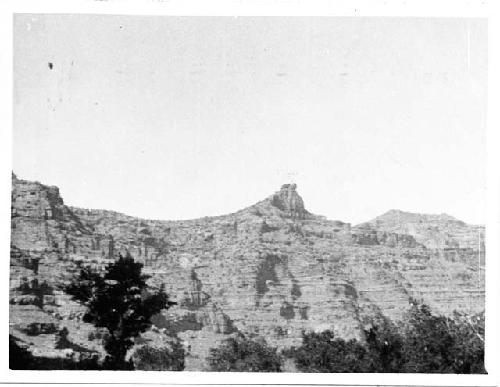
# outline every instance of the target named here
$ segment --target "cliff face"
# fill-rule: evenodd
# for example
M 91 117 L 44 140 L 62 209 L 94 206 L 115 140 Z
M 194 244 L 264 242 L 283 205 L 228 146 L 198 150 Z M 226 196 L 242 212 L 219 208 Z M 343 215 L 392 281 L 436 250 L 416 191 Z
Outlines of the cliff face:
M 397 210 L 391 210 L 364 225 L 370 225 L 379 230 L 402 234 L 408 234 L 414 236 L 416 240 L 424 245 L 428 248 L 443 249 L 452 248 L 475 249 L 484 251 L 484 227 L 476 225 L 469 225 L 447 214 L 432 215 L 411 213 Z
M 285 185 L 276 193 L 254 205 L 229 215 L 184 221 L 154 221 L 135 218 L 109 211 L 74 208 L 65 206 L 57 188 L 13 178 L 12 195 L 11 290 L 11 332 L 43 352 L 59 356 L 49 338 L 55 329 L 67 326 L 72 340 L 79 345 L 97 351 L 102 351 L 99 339 L 95 339 L 93 327 L 81 322 L 82 309 L 53 286 L 68 279 L 81 263 L 101 269 L 121 252 L 128 251 L 143 264 L 153 286 L 164 284 L 171 297 L 179 305 L 155 317 L 155 328 L 144 335 L 144 340 L 161 341 L 174 336 L 182 340 L 188 350 L 187 369 L 203 370 L 208 349 L 236 331 L 263 337 L 271 344 L 283 348 L 299 344 L 302 330 L 333 329 L 339 337 L 363 339 L 361 329 L 379 314 L 394 320 L 401 319 L 412 297 L 427 303 L 437 312 L 448 314 L 455 310 L 473 314 L 484 310 L 484 270 L 481 259 L 484 254 L 484 227 L 467 225 L 450 217 L 390 212 L 370 222 L 354 227 L 347 223 L 327 220 L 307 211 L 295 185 Z M 37 330 L 37 335 L 28 336 L 29 329 Z M 43 320 L 46 324 L 43 328 L 38 322 Z

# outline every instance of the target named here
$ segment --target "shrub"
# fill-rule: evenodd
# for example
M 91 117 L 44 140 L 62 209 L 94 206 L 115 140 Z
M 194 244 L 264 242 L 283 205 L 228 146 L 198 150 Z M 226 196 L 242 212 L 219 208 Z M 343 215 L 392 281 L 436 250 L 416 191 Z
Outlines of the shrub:
M 364 332 L 366 340 L 365 344 L 368 352 L 366 369 L 370 372 L 395 373 L 400 372 L 404 363 L 404 355 L 403 351 L 404 339 L 398 332 L 397 327 L 388 320 L 383 318 L 376 324 Z
M 13 370 L 100 370 L 101 368 L 98 362 L 98 358 L 97 354 L 90 354 L 91 356 L 82 359 L 78 361 L 62 358 L 51 358 L 34 356 L 25 348 L 21 347 L 13 336 L 9 335 L 9 368 Z
M 454 347 L 450 350 L 454 353 L 452 366 L 453 372 L 461 374 L 485 374 L 484 361 L 484 313 L 472 317 L 456 314 L 452 328 L 452 334 L 454 338 Z
M 429 306 L 423 305 L 414 305 L 409 314 L 409 319 L 406 328 L 404 345 L 405 363 L 403 368 L 404 372 L 417 373 L 447 373 L 451 372 L 450 365 L 451 365 L 450 350 L 453 345 L 453 338 L 448 327 L 446 318 L 442 316 L 432 316 Z
M 240 335 L 241 336 L 227 339 L 217 348 L 211 348 L 208 360 L 211 370 L 219 372 L 235 371 L 240 372 L 280 372 L 282 360 L 281 356 L 277 354 L 276 348 L 272 348 L 266 344 L 264 340 L 255 341 Z
M 136 350 L 133 356 L 133 361 L 136 369 L 147 371 L 181 371 L 184 369 L 185 353 L 181 343 L 175 342 L 170 345 L 170 348 L 166 347 L 158 348 L 145 345 Z
M 298 369 L 303 372 L 357 372 L 412 373 L 486 373 L 484 366 L 484 315 L 470 317 L 465 315 L 457 314 L 452 318 L 432 314 L 428 306 L 414 303 L 409 312 L 403 325 L 397 326 L 384 319 L 365 332 L 365 341 L 361 343 L 354 339 L 347 341 L 335 338 L 331 331 L 303 334 L 302 346 L 285 351 L 285 355 L 294 359 Z
M 72 343 L 68 340 L 69 330 L 65 327 L 62 328 L 62 329 L 58 331 L 56 339 L 56 343 L 55 348 L 58 349 L 70 348 Z
M 428 306 L 414 304 L 410 312 L 408 323 L 406 327 L 404 345 L 405 363 L 403 367 L 403 372 L 448 373 L 486 373 L 484 366 L 484 318 L 478 317 L 473 323 L 464 315 L 455 314 L 454 318 L 433 315 Z
M 302 372 L 321 372 L 325 373 L 338 372 L 368 372 L 366 366 L 367 350 L 357 340 L 353 339 L 347 341 L 339 338 L 335 338 L 332 331 L 328 330 L 320 333 L 311 332 L 309 333 L 303 333 L 303 342 L 301 346 L 287 351 L 287 355 L 295 359 L 296 366 Z

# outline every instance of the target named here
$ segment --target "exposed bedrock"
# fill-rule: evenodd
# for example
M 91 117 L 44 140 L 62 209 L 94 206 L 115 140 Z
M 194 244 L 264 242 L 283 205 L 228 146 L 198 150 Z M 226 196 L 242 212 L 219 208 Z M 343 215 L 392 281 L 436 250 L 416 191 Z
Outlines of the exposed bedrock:
M 65 205 L 57 188 L 13 178 L 10 289 L 10 321 L 11 333 L 45 351 L 53 351 L 54 330 L 66 326 L 76 344 L 102 352 L 102 344 L 93 327 L 82 322 L 83 308 L 58 288 L 84 265 L 101 271 L 121 253 L 129 252 L 141 262 L 152 286 L 164 286 L 177 305 L 155 317 L 155 326 L 143 339 L 161 342 L 162 337 L 178 337 L 188 350 L 187 369 L 206 369 L 205 357 L 210 349 L 226 337 L 240 332 L 250 336 L 262 336 L 272 345 L 282 348 L 300 344 L 302 331 L 333 329 L 339 337 L 363 339 L 362 330 L 374 318 L 381 315 L 396 321 L 402 319 L 411 299 L 423 300 L 439 313 L 450 314 L 455 310 L 467 313 L 484 312 L 484 227 L 464 223 L 445 215 L 425 215 L 391 211 L 372 221 L 353 227 L 348 223 L 330 220 L 307 211 L 294 183 L 283 185 L 279 191 L 260 202 L 232 214 L 184 221 L 164 221 L 140 219 L 110 211 L 73 208 Z

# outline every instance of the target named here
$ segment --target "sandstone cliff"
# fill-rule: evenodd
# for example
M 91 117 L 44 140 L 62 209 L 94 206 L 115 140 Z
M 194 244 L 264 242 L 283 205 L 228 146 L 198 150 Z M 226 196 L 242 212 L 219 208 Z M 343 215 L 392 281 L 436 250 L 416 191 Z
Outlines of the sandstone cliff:
M 57 188 L 12 178 L 11 299 L 10 321 L 11 333 L 31 345 L 32 349 L 56 356 L 63 356 L 54 347 L 54 332 L 64 326 L 68 327 L 71 341 L 89 351 L 102 352 L 100 333 L 88 324 L 81 322 L 82 308 L 57 289 L 56 284 L 69 280 L 82 264 L 101 269 L 121 252 L 127 251 L 144 264 L 152 285 L 164 284 L 171 297 L 179 305 L 155 317 L 155 327 L 142 338 L 157 342 L 176 336 L 182 340 L 188 352 L 187 369 L 203 370 L 208 349 L 235 332 L 264 337 L 270 344 L 283 348 L 299 344 L 302 330 L 333 329 L 341 337 L 362 339 L 362 328 L 379 314 L 394 320 L 400 320 L 411 298 L 426 302 L 437 312 L 448 314 L 455 310 L 473 314 L 484 310 L 484 227 L 466 224 L 446 215 L 425 215 L 391 211 L 369 222 L 354 227 L 341 221 L 332 221 L 308 212 L 294 184 L 287 184 L 263 201 L 232 214 L 184 221 L 163 221 L 139 219 L 111 211 L 83 209 L 65 206 Z

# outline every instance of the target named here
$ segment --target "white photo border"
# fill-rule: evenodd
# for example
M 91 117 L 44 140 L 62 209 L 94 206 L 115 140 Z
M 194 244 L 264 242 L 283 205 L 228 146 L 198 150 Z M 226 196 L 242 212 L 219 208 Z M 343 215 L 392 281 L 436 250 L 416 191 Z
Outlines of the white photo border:
M 470 0 L 399 1 L 377 0 L 328 1 L 286 0 L 76 0 L 4 0 L 0 5 L 0 27 L 2 47 L 0 56 L 1 92 L 0 166 L 0 248 L 2 259 L 3 290 L 1 294 L 0 318 L 4 333 L 0 338 L 0 383 L 56 383 L 60 384 L 85 383 L 161 384 L 176 385 L 188 384 L 221 385 L 234 384 L 245 385 L 260 384 L 299 385 L 386 386 L 390 385 L 449 386 L 498 386 L 499 342 L 498 331 L 499 323 L 498 308 L 500 296 L 499 285 L 500 263 L 500 190 L 499 112 L 500 60 L 499 56 L 500 40 L 499 6 L 494 1 Z M 13 17 L 15 13 L 69 13 L 138 15 L 217 16 L 314 16 L 357 17 L 486 18 L 488 23 L 488 117 L 487 122 L 486 271 L 486 367 L 489 375 L 394 374 L 301 374 L 181 372 L 61 371 L 13 371 L 8 369 L 8 349 L 7 334 L 9 316 L 7 312 L 9 299 L 10 205 L 12 154 Z

